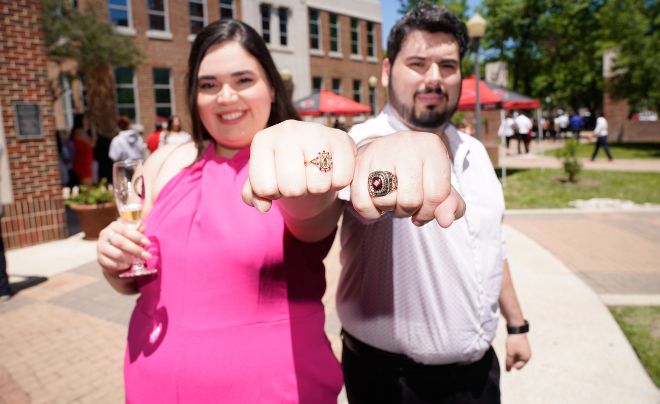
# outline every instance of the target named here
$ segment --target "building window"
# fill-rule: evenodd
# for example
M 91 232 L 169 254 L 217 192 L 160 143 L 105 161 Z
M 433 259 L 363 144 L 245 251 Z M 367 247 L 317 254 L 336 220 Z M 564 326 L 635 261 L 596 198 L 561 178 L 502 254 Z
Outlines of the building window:
M 229 19 L 234 18 L 234 1 L 232 0 L 220 0 L 220 18 L 223 19 Z
M 332 92 L 342 95 L 341 79 L 339 78 L 332 78 Z
M 189 0 L 189 11 L 190 33 L 194 35 L 198 34 L 202 30 L 205 25 L 205 13 L 204 0 Z
M 351 55 L 360 55 L 360 33 L 359 20 L 355 18 L 351 18 Z
M 321 50 L 321 23 L 319 11 L 315 9 L 309 9 L 309 20 L 310 42 L 310 49 L 317 50 Z
M 361 98 L 362 87 L 361 80 L 357 79 L 353 79 L 353 100 L 359 103 L 361 103 L 362 97 Z
M 149 30 L 158 31 L 169 31 L 167 20 L 166 4 L 167 0 L 147 0 L 148 8 Z
M 329 15 L 330 35 L 330 52 L 340 52 L 339 32 L 340 26 L 337 14 L 332 13 Z
M 375 46 L 375 24 L 371 22 L 367 22 L 367 55 L 370 57 L 376 57 Z
M 116 108 L 118 115 L 128 116 L 133 122 L 138 122 L 136 103 L 136 85 L 132 68 L 120 67 L 114 69 L 115 77 L 116 101 Z
M 370 87 L 369 90 L 369 103 L 372 110 L 372 114 L 375 115 L 377 110 L 376 105 L 376 88 L 374 87 Z
M 280 45 L 284 46 L 288 46 L 288 19 L 289 9 L 283 7 L 278 8 L 279 24 L 279 31 Z
M 119 27 L 131 27 L 129 0 L 108 0 L 109 18 L 112 25 Z
M 321 88 L 322 90 L 323 81 L 322 77 L 313 77 L 312 80 L 312 91 L 315 92 L 320 92 Z
M 156 111 L 156 116 L 164 118 L 168 118 L 174 114 L 172 102 L 172 91 L 170 69 L 165 69 L 153 68 L 153 79 L 154 95 Z
M 270 43 L 270 23 L 271 5 L 261 3 L 260 6 L 261 23 L 262 35 L 263 38 L 266 43 Z

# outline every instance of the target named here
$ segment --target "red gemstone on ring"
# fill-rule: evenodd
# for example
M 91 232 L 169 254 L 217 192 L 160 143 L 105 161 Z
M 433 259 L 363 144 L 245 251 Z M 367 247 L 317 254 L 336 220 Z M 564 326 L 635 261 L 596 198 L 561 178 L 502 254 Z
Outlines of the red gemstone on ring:
M 371 184 L 373 188 L 375 191 L 379 191 L 382 189 L 383 185 L 383 179 L 377 176 L 372 179 L 372 183 Z

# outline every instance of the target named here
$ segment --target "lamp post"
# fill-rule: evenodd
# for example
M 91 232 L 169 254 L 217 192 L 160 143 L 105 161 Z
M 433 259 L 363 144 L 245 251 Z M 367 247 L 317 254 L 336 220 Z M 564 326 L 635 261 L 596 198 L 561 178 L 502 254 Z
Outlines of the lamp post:
M 481 106 L 479 90 L 480 74 L 480 65 L 479 56 L 480 40 L 484 35 L 487 23 L 485 19 L 477 12 L 467 22 L 468 35 L 473 39 L 475 48 L 475 89 L 476 101 L 475 105 L 476 131 L 476 136 L 479 141 L 482 141 L 481 118 Z
M 370 91 L 369 94 L 370 107 L 372 108 L 372 115 L 376 115 L 376 96 L 375 89 L 378 83 L 378 79 L 375 75 L 371 75 L 368 79 L 368 83 Z
M 284 85 L 286 95 L 289 100 L 292 100 L 293 96 L 294 87 L 291 73 L 288 69 L 284 68 L 279 71 L 279 73 Z

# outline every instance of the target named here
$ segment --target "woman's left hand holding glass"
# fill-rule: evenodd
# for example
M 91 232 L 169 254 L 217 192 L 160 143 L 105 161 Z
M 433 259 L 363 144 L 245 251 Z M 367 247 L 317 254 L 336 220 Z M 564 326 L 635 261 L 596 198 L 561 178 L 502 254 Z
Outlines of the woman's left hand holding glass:
M 249 169 L 249 178 L 243 189 L 243 201 L 263 213 L 271 209 L 273 199 L 277 201 L 289 228 L 298 238 L 308 241 L 319 238 L 333 229 L 341 212 L 341 206 L 337 200 L 337 191 L 349 185 L 353 177 L 356 151 L 355 143 L 345 132 L 314 123 L 289 120 L 260 131 L 252 139 Z

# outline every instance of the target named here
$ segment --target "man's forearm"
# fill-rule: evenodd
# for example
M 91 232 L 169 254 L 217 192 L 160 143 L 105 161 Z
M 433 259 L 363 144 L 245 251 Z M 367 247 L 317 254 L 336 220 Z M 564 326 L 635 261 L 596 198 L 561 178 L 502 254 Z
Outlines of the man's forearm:
M 524 325 L 525 320 L 514 288 L 510 272 L 508 261 L 504 260 L 503 278 L 502 285 L 499 299 L 499 303 L 502 314 L 506 321 L 507 325 L 514 326 L 520 326 Z

